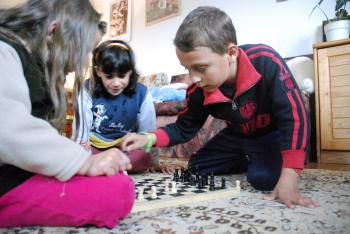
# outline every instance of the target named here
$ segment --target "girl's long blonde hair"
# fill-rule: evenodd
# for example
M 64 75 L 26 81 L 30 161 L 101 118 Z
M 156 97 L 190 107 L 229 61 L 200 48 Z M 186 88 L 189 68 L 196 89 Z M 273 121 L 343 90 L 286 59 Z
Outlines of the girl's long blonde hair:
M 81 91 L 86 71 L 89 65 L 89 54 L 95 46 L 100 16 L 92 6 L 88 0 L 28 0 L 25 4 L 10 9 L 0 10 L 0 29 L 2 33 L 10 34 L 24 41 L 32 54 L 43 62 L 45 71 L 45 75 L 53 105 L 53 113 L 47 119 L 55 129 L 61 130 L 65 123 L 67 106 L 66 93 L 64 86 L 66 80 L 65 75 L 71 71 L 75 71 L 75 81 L 73 90 L 74 110 L 76 122 L 76 126 L 80 126 L 80 120 L 77 103 L 78 96 Z M 58 24 L 53 33 L 52 41 L 47 39 L 49 24 L 56 20 Z

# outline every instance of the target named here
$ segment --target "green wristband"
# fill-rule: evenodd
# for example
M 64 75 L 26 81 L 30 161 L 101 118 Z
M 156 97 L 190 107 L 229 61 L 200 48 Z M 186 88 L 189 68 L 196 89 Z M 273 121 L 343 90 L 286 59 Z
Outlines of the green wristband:
M 155 141 L 151 134 L 146 132 L 142 132 L 138 133 L 141 135 L 145 135 L 147 138 L 147 142 L 145 146 L 145 150 L 148 154 L 150 152 Z

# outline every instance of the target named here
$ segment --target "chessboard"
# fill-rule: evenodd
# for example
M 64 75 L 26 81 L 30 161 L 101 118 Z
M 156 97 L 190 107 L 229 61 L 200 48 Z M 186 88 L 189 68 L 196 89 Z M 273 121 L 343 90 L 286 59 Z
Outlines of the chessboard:
M 135 202 L 132 213 L 149 210 L 169 207 L 188 204 L 201 201 L 224 198 L 233 198 L 239 195 L 240 191 L 240 183 L 238 180 L 234 186 L 228 181 L 222 189 L 222 177 L 215 177 L 215 190 L 212 189 L 213 186 L 206 185 L 200 186 L 194 185 L 189 182 L 176 181 L 176 192 L 172 191 L 171 184 L 175 179 L 169 175 L 158 173 L 148 173 L 150 174 L 134 175 L 130 176 L 134 179 L 135 185 Z M 153 185 L 156 189 L 156 199 L 151 194 Z M 140 187 L 143 190 L 142 199 L 139 199 Z M 165 188 L 169 182 L 170 188 Z

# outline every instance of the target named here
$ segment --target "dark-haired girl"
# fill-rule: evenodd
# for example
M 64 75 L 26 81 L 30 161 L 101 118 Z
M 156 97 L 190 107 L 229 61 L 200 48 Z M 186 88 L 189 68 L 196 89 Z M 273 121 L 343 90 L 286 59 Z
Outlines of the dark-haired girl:
M 133 51 L 127 43 L 117 40 L 112 40 L 101 43 L 93 52 L 92 67 L 92 78 L 85 82 L 84 89 L 83 99 L 80 103 L 80 110 L 86 121 L 84 121 L 85 125 L 80 125 L 77 132 L 78 141 L 90 148 L 93 154 L 118 146 L 122 138 L 129 132 L 146 132 L 153 131 L 156 127 L 156 118 L 153 100 L 146 86 L 138 82 L 138 75 L 136 71 Z M 166 172 L 172 172 L 171 168 L 164 166 L 160 166 L 157 156 L 153 159 L 149 150 L 151 146 L 143 150 L 135 150 L 127 153 L 132 165 L 131 173 L 142 172 L 148 169 Z

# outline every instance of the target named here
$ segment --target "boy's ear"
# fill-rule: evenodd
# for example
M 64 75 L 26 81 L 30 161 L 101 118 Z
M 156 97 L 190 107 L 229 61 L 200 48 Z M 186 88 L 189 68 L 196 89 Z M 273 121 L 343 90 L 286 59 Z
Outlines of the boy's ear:
M 236 45 L 232 43 L 230 43 L 228 47 L 228 53 L 230 57 L 232 56 L 236 56 L 237 54 L 238 49 L 237 45 Z
M 238 48 L 235 44 L 231 43 L 230 43 L 228 47 L 228 52 L 229 62 L 232 62 L 233 61 L 233 57 L 234 58 L 237 56 Z
M 55 20 L 51 22 L 50 23 L 48 27 L 47 33 L 47 37 L 48 41 L 52 41 L 52 40 L 54 33 L 55 29 L 59 26 L 59 22 Z

